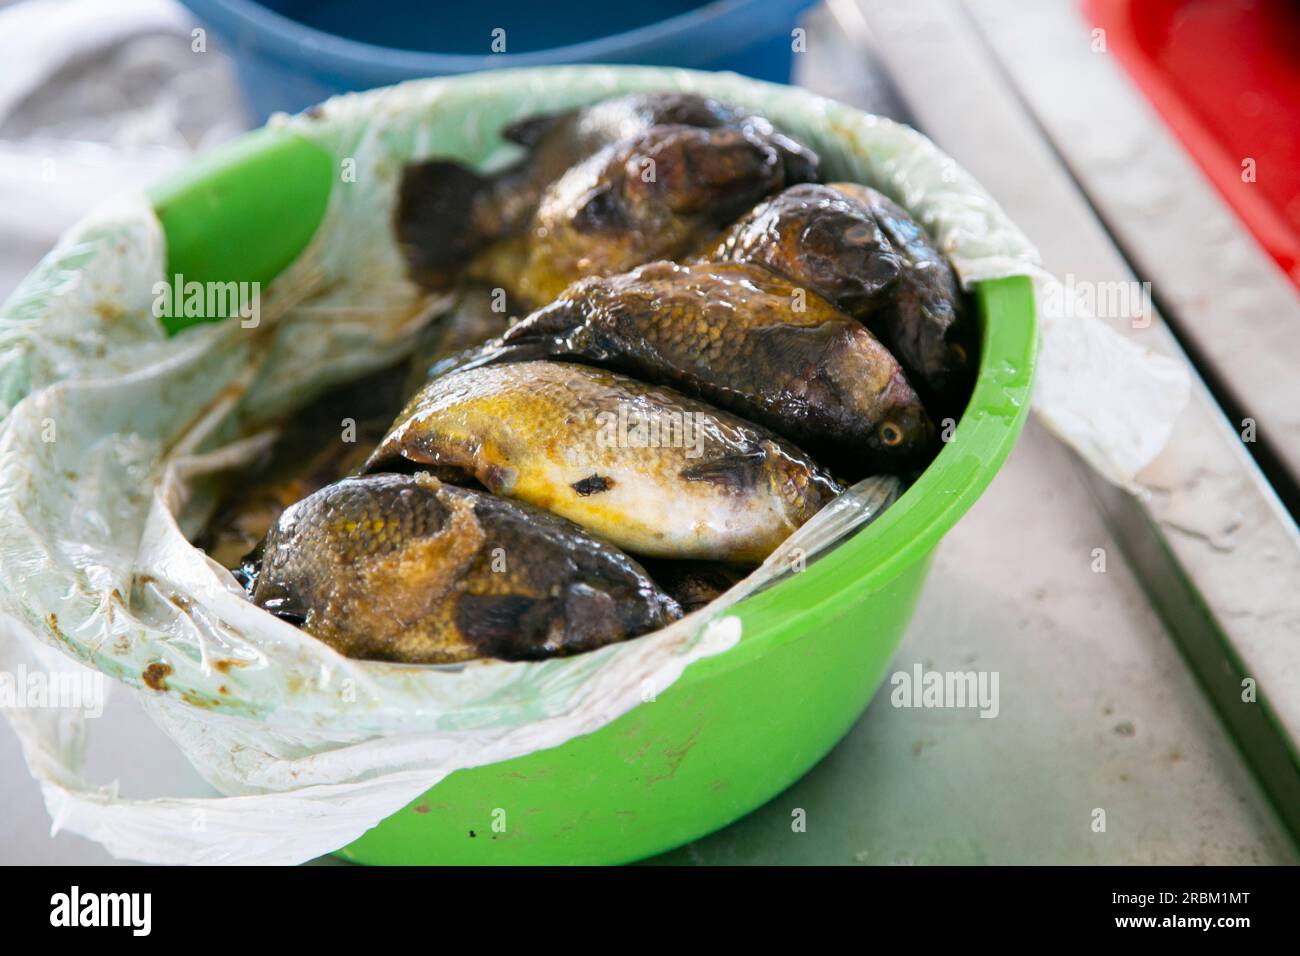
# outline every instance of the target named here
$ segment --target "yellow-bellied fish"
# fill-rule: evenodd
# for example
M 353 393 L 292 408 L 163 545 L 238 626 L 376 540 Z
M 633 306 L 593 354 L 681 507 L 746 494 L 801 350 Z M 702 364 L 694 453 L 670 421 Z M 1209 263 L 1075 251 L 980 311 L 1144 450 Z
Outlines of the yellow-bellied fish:
M 758 562 L 840 490 L 839 486 L 800 450 L 767 430 L 668 389 L 576 364 L 533 361 L 493 365 L 459 371 L 433 380 L 414 397 L 366 465 L 370 472 L 424 467 L 452 480 L 472 478 L 496 494 L 519 499 L 575 521 L 594 534 L 626 550 L 642 555 Z

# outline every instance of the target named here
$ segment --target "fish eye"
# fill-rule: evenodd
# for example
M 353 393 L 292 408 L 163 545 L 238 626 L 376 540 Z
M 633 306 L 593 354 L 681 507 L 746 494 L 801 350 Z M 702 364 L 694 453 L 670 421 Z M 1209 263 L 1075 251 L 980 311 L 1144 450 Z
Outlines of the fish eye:
M 582 230 L 596 231 L 620 226 L 625 220 L 619 204 L 619 200 L 610 187 L 606 186 L 592 192 L 571 216 L 575 226 Z
M 850 227 L 843 232 L 842 236 L 845 242 L 851 245 L 866 245 L 870 243 L 873 237 L 872 231 L 864 224 L 859 223 Z
M 962 365 L 966 363 L 968 357 L 965 348 L 961 345 L 957 343 L 951 343 L 948 348 L 948 352 L 955 362 Z
M 899 426 L 892 422 L 886 421 L 879 428 L 879 436 L 881 440 L 886 446 L 893 447 L 898 445 L 903 441 L 904 435 L 902 430 Z

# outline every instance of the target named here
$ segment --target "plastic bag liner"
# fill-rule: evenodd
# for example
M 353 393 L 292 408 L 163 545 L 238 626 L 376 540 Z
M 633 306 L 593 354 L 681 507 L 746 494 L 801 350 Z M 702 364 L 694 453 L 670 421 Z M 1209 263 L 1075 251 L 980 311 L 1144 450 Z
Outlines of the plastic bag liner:
M 115 856 L 162 863 L 295 863 L 343 846 L 457 769 L 502 761 L 594 731 L 673 683 L 692 661 L 725 651 L 744 637 L 728 606 L 781 574 L 793 547 L 813 555 L 868 522 L 897 492 L 893 479 L 867 480 L 827 507 L 751 576 L 710 607 L 656 633 L 572 658 L 526 663 L 483 661 L 448 668 L 353 661 L 251 604 L 229 573 L 187 542 L 212 510 L 214 473 L 249 460 L 269 438 L 259 427 L 333 385 L 395 362 L 412 348 L 418 327 L 438 308 L 407 280 L 390 227 L 400 166 L 406 160 L 444 155 L 488 170 L 517 154 L 496 135 L 508 121 L 633 90 L 693 89 L 758 110 L 823 153 L 828 176 L 866 182 L 894 196 L 927 226 L 966 281 L 1037 272 L 1036 252 L 982 189 L 926 139 L 906 127 L 794 90 L 730 76 L 645 68 L 575 67 L 418 82 L 329 101 L 310 115 L 275 118 L 354 166 L 354 181 L 335 185 L 324 221 L 309 247 L 262 295 L 260 327 L 249 331 L 236 320 L 197 326 L 168 339 L 151 311 L 154 283 L 166 280 L 164 239 L 154 213 L 142 198 L 119 200 L 69 232 L 3 307 L 0 344 L 0 669 L 65 672 L 84 665 L 127 684 L 223 798 L 126 800 L 82 778 L 86 723 L 79 709 L 8 710 L 56 827 L 97 839 Z M 1094 321 L 1076 319 L 1043 327 L 1042 416 L 1114 480 L 1126 482 L 1163 444 L 1188 387 L 1171 362 L 1148 354 Z M 1123 380 L 1126 392 L 1107 391 L 1104 382 Z

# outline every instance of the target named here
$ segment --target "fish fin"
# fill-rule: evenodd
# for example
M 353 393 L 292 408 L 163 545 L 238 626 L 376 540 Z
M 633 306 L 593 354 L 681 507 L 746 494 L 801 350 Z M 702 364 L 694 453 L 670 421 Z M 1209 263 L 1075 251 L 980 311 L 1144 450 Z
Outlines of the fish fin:
M 738 452 L 687 466 L 678 473 L 683 480 L 708 482 L 727 488 L 740 490 L 753 487 L 758 470 L 767 459 L 768 453 L 765 448 L 759 447 L 750 451 Z
M 454 282 L 455 274 L 465 262 L 496 236 L 484 232 L 475 219 L 475 206 L 481 195 L 493 186 L 494 180 L 483 176 L 455 162 L 435 159 L 407 165 L 403 171 L 399 188 L 395 224 L 398 241 L 412 276 L 422 284 L 435 288 L 445 288 Z
M 552 358 L 564 351 L 550 338 L 528 338 L 517 341 L 507 340 L 503 337 L 440 359 L 428 367 L 425 383 L 455 372 L 463 372 L 490 365 L 525 362 Z
M 841 344 L 851 326 L 834 323 L 823 323 L 816 325 L 796 325 L 792 323 L 764 327 L 754 332 L 752 361 L 755 370 L 789 370 L 808 382 L 820 379 L 837 345 Z
M 501 344 L 499 339 L 493 339 L 479 345 L 471 346 L 458 352 L 438 358 L 430 364 L 426 370 L 422 385 L 451 373 L 465 371 L 496 363 L 500 360 Z
M 453 484 L 460 484 L 472 477 L 472 467 L 461 462 L 442 461 L 437 453 L 432 454 L 418 447 L 412 447 L 391 438 L 380 443 L 359 470 L 358 476 L 381 474 L 427 474 L 438 480 Z
M 503 139 L 524 147 L 534 147 L 546 133 L 562 120 L 572 115 L 572 110 L 563 112 L 532 115 L 512 122 L 503 127 L 500 133 Z
M 543 340 L 559 340 L 568 338 L 585 324 L 586 316 L 582 307 L 583 298 L 578 294 L 572 299 L 567 295 L 532 313 L 503 333 L 499 341 L 503 344 L 521 344 Z
M 530 361 L 542 359 L 577 360 L 599 364 L 611 360 L 608 351 L 598 345 L 588 324 L 581 296 L 574 298 L 566 297 L 532 313 L 486 346 L 487 358 L 478 360 L 475 364 Z

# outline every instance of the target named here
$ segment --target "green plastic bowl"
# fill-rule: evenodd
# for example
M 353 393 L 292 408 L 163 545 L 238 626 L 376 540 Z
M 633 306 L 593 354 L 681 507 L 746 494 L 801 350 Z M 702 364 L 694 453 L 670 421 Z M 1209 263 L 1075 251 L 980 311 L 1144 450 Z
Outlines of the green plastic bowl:
M 378 864 L 596 864 L 625 862 L 657 854 L 724 827 L 778 794 L 814 766 L 850 728 L 879 687 L 915 606 L 937 544 L 991 482 L 1019 434 L 1027 414 L 1037 347 L 1032 283 L 1024 277 L 979 283 L 975 296 L 982 333 L 980 369 L 972 398 L 949 443 L 915 484 L 883 516 L 796 574 L 734 607 L 744 632 L 734 649 L 692 664 L 672 687 L 595 732 L 517 759 L 457 772 L 338 852 L 348 860 Z M 169 270 L 200 280 L 269 281 L 304 248 L 323 216 L 332 182 L 331 159 L 316 146 L 280 129 L 255 132 L 152 191 L 168 241 Z

